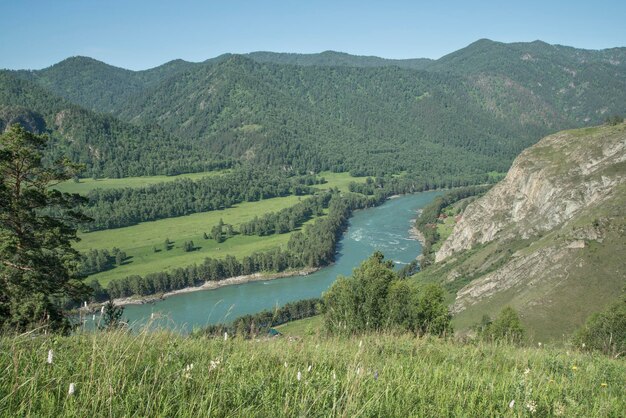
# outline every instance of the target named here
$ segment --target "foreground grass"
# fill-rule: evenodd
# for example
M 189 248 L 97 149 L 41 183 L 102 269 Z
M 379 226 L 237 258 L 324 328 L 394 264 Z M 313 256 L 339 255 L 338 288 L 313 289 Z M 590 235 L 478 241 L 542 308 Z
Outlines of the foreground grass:
M 128 177 L 124 178 L 112 178 L 92 179 L 90 178 L 80 179 L 79 183 L 72 180 L 64 182 L 54 187 L 62 192 L 73 193 L 86 194 L 90 191 L 96 189 L 104 189 L 127 188 L 125 187 L 135 188 L 182 179 L 186 179 L 197 180 L 206 177 L 220 175 L 229 171 L 227 170 L 219 170 L 217 171 L 212 171 L 193 173 L 182 174 L 173 176 L 167 176 L 163 175 L 153 176 Z
M 387 417 L 502 416 L 559 415 L 571 417 L 622 416 L 625 409 L 626 363 L 603 357 L 545 349 L 521 349 L 508 346 L 480 345 L 458 345 L 432 338 L 416 338 L 406 335 L 371 335 L 358 338 L 328 338 L 313 336 L 297 339 L 278 338 L 253 341 L 194 338 L 161 332 L 143 334 L 116 333 L 86 334 L 69 337 L 33 336 L 5 337 L 0 340 L 0 415 L 5 416 L 327 416 L 383 416 Z M 53 364 L 46 364 L 49 349 L 54 350 Z M 68 395 L 69 383 L 75 383 L 75 394 Z
M 115 246 L 126 252 L 129 259 L 122 266 L 90 276 L 105 285 L 111 280 L 135 274 L 143 275 L 154 272 L 166 271 L 175 267 L 185 267 L 191 264 L 202 262 L 205 257 L 222 258 L 229 254 L 239 258 L 257 252 L 261 252 L 286 245 L 291 233 L 263 237 L 255 236 L 236 236 L 221 243 L 203 238 L 203 232 L 210 233 L 212 227 L 218 224 L 220 219 L 229 224 L 238 225 L 269 212 L 277 211 L 294 205 L 307 197 L 288 196 L 253 202 L 245 202 L 223 210 L 206 212 L 142 223 L 129 227 L 79 234 L 81 241 L 74 246 L 80 251 L 85 252 L 91 249 L 110 249 Z M 189 252 L 183 251 L 183 242 L 193 240 L 197 250 Z M 173 248 L 168 251 L 164 249 L 164 242 L 166 238 L 173 242 Z M 159 252 L 153 251 L 155 246 Z

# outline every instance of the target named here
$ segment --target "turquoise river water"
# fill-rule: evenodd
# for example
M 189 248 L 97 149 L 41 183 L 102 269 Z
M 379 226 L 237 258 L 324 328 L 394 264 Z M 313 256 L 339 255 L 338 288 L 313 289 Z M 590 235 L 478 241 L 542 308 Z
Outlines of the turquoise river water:
M 241 315 L 254 313 L 301 299 L 319 297 L 336 279 L 338 275 L 350 275 L 353 269 L 376 250 L 382 251 L 387 259 L 392 259 L 400 266 L 408 263 L 421 253 L 421 247 L 418 241 L 410 236 L 411 221 L 416 217 L 416 212 L 429 203 L 440 193 L 435 191 L 397 197 L 389 200 L 380 206 L 354 212 L 348 228 L 340 242 L 334 264 L 307 276 L 299 276 L 227 286 L 212 290 L 206 290 L 175 295 L 154 303 L 126 306 L 123 317 L 133 324 L 142 324 L 155 313 L 156 324 L 185 332 L 204 325 L 230 321 Z

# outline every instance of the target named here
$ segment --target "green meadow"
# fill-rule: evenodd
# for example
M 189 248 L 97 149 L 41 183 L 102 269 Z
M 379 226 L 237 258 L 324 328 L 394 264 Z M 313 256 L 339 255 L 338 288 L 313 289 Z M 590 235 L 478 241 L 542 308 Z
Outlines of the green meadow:
M 239 224 L 250 221 L 257 216 L 291 207 L 307 196 L 288 196 L 253 202 L 245 202 L 223 210 L 206 212 L 142 223 L 127 227 L 79 234 L 81 241 L 74 246 L 83 253 L 91 249 L 109 249 L 116 247 L 124 251 L 129 257 L 123 265 L 91 276 L 105 286 L 109 281 L 131 275 L 139 275 L 170 270 L 177 267 L 183 267 L 196 263 L 200 263 L 207 257 L 222 258 L 229 254 L 239 258 L 257 252 L 262 252 L 287 245 L 291 233 L 263 237 L 237 235 L 219 244 L 211 239 L 205 240 L 202 234 L 207 233 L 222 219 L 225 223 L 234 225 L 236 230 Z M 115 184 L 121 185 L 120 181 L 126 180 L 126 187 L 157 183 L 156 179 L 172 179 L 176 177 L 155 176 L 104 180 L 80 180 L 86 183 L 66 183 L 75 188 L 70 191 L 85 193 L 89 190 L 88 186 L 104 184 L 111 187 Z M 348 191 L 348 184 L 353 181 L 365 182 L 365 178 L 355 178 L 346 173 L 338 173 L 325 172 L 319 174 L 326 179 L 327 183 L 316 186 L 321 191 L 336 187 L 342 191 Z M 183 249 L 184 242 L 191 240 L 198 249 L 187 253 Z M 164 242 L 166 238 L 173 242 L 171 250 L 165 250 Z M 194 176 L 206 175 L 211 173 L 195 173 Z
M 148 176 L 117 178 L 106 178 L 98 179 L 84 178 L 76 182 L 72 180 L 64 182 L 54 187 L 60 191 L 68 193 L 73 193 L 86 194 L 90 191 L 96 189 L 137 188 L 165 182 L 168 182 L 180 179 L 184 179 L 197 180 L 206 177 L 221 175 L 229 171 L 223 170 L 221 171 L 213 171 L 183 174 L 172 176 L 158 175 L 160 176 Z
M 329 337 L 320 333 L 292 338 L 279 337 L 248 340 L 183 336 L 164 331 L 120 332 L 80 333 L 70 336 L 32 334 L 0 337 L 0 416 L 30 416 L 45 417 L 68 416 L 247 417 L 527 417 L 533 416 L 594 417 L 621 417 L 626 409 L 626 362 L 599 355 L 582 353 L 574 348 L 526 347 L 480 343 L 465 344 L 432 337 L 416 337 L 411 334 L 380 333 L 349 337 Z M 51 363 L 47 362 L 50 349 L 52 353 Z
M 85 252 L 90 249 L 110 249 L 115 246 L 126 252 L 129 258 L 122 266 L 90 276 L 97 279 L 104 286 L 111 280 L 137 274 L 143 275 L 202 262 L 205 257 L 223 258 L 227 255 L 232 255 L 238 258 L 256 252 L 261 252 L 286 245 L 291 234 L 272 235 L 264 237 L 236 235 L 221 243 L 203 237 L 204 232 L 210 233 L 211 228 L 221 219 L 226 223 L 237 226 L 265 213 L 277 211 L 294 205 L 306 197 L 289 196 L 253 202 L 245 202 L 224 210 L 199 213 L 186 216 L 141 223 L 135 226 L 79 234 L 81 241 L 74 246 L 79 250 Z M 184 242 L 190 240 L 199 248 L 194 251 L 186 252 L 182 248 Z M 169 250 L 165 250 L 164 243 L 166 238 L 173 242 L 173 247 Z

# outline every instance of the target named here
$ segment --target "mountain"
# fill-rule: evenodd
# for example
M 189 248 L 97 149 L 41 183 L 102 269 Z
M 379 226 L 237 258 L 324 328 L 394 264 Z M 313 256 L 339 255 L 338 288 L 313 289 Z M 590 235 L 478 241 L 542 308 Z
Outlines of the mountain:
M 374 57 L 363 57 L 328 51 L 318 54 L 288 54 L 253 52 L 245 56 L 225 54 L 198 64 L 177 60 L 146 71 L 123 70 L 86 57 L 74 57 L 43 70 L 10 72 L 14 76 L 72 104 L 94 112 L 106 113 L 126 129 L 155 130 L 172 138 L 157 141 L 169 144 L 167 154 L 154 158 L 194 170 L 207 155 L 212 161 L 227 158 L 303 171 L 331 170 L 373 175 L 416 171 L 424 179 L 477 179 L 491 171 L 506 171 L 516 154 L 550 132 L 600 123 L 608 116 L 626 110 L 626 48 L 590 51 L 551 45 L 540 42 L 508 44 L 482 40 L 438 60 L 390 60 Z M 201 150 L 204 156 L 189 164 L 181 160 L 190 148 Z M 32 112 L 23 99 L 10 103 Z M 113 172 L 127 173 L 118 164 Z M 143 141 L 133 133 L 133 141 L 139 144 Z M 22 119 L 35 123 L 30 116 Z M 74 141 L 84 141 L 76 135 Z
M 525 122 L 516 116 L 494 118 L 491 111 L 484 107 L 481 95 L 460 76 L 415 71 L 391 67 L 368 68 L 299 66 L 259 63 L 241 56 L 232 56 L 212 66 L 203 66 L 171 78 L 131 99 L 118 114 L 122 119 L 138 124 L 149 125 L 157 124 L 180 138 L 202 138 L 211 143 L 214 151 L 234 157 L 243 157 L 261 163 L 277 164 L 316 170 L 322 169 L 345 170 L 366 174 L 392 173 L 417 168 L 431 175 L 465 175 L 505 169 L 514 155 L 542 135 L 567 123 L 539 104 L 527 111 L 534 116 Z
M 561 132 L 547 137 L 523 152 L 515 160 L 505 179 L 495 186 L 484 196 L 468 205 L 450 235 L 436 254 L 437 263 L 417 277 L 441 281 L 456 294 L 453 307 L 458 327 L 463 328 L 479 322 L 483 314 L 494 315 L 507 304 L 517 309 L 536 340 L 559 339 L 581 325 L 588 315 L 599 310 L 619 296 L 626 283 L 626 212 L 626 124 L 603 126 Z
M 10 71 L 0 71 L 0 132 L 13 123 L 20 123 L 31 131 L 50 134 L 52 139 L 47 155 L 50 160 L 66 155 L 75 161 L 85 163 L 87 167 L 85 174 L 91 176 L 119 177 L 160 174 L 176 174 L 184 172 L 207 170 L 214 164 L 221 164 L 221 157 L 209 152 L 203 142 L 184 142 L 156 126 L 137 126 L 120 120 L 111 115 L 101 114 L 84 109 L 57 96 L 36 83 L 26 80 Z
M 279 53 L 264 51 L 256 51 L 244 55 L 260 63 L 269 63 L 308 66 L 324 66 L 337 67 L 341 66 L 354 67 L 377 67 L 396 66 L 402 68 L 421 70 L 427 68 L 433 60 L 425 58 L 405 59 L 387 59 L 374 56 L 360 56 L 334 51 L 326 51 L 319 53 L 309 54 L 287 53 Z
M 493 102 L 506 101 L 512 91 L 523 91 L 545 103 L 559 114 L 579 125 L 586 123 L 596 124 L 611 113 L 622 112 L 626 107 L 623 96 L 615 95 L 615 91 L 623 91 L 626 87 L 626 47 L 601 50 L 587 50 L 557 45 L 552 45 L 539 41 L 527 43 L 502 43 L 483 39 L 439 59 L 428 66 L 428 71 L 452 73 L 467 77 L 480 89 L 493 98 Z
M 112 66 L 88 57 L 77 56 L 66 59 L 50 67 L 41 70 L 31 71 L 20 71 L 15 74 L 20 77 L 35 82 L 53 93 L 87 109 L 103 112 L 112 112 L 132 96 L 168 77 L 186 70 L 194 66 L 194 64 L 181 60 L 174 60 L 155 68 L 143 71 L 133 71 Z

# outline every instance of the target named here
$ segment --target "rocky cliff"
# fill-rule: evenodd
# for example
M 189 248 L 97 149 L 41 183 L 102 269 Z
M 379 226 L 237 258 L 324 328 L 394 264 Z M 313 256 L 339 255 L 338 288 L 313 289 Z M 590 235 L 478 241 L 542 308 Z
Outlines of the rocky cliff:
M 452 308 L 461 326 L 469 325 L 485 313 L 493 315 L 503 306 L 509 304 L 519 310 L 537 338 L 555 338 L 581 324 L 587 315 L 599 309 L 619 294 L 626 284 L 626 124 L 561 132 L 547 137 L 523 152 L 514 162 L 505 179 L 495 186 L 483 197 L 468 205 L 454 231 L 436 254 L 437 263 L 429 275 L 438 276 L 456 295 Z

